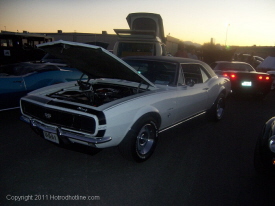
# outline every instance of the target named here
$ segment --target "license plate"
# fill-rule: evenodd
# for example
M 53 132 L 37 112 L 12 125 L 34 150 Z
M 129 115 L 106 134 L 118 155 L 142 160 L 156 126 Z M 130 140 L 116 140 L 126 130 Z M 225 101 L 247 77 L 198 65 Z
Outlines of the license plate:
M 252 86 L 252 82 L 250 81 L 245 81 L 241 83 L 241 85 L 247 87 L 251 87 Z
M 45 139 L 53 142 L 59 144 L 59 139 L 57 135 L 53 133 L 48 133 L 50 132 L 43 131 L 44 135 L 44 137 Z

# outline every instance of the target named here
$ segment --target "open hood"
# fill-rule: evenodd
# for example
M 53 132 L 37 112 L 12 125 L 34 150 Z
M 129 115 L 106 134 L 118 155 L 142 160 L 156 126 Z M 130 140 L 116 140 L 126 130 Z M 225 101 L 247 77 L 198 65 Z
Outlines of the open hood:
M 50 42 L 38 45 L 36 46 L 39 48 L 50 54 L 51 54 L 60 59 L 61 59 L 72 67 L 76 68 L 91 78 L 104 78 L 121 79 L 141 83 L 147 84 L 155 87 L 155 85 L 139 73 L 133 68 L 122 60 L 108 51 L 100 47 L 92 45 L 81 43 L 60 40 L 58 41 Z

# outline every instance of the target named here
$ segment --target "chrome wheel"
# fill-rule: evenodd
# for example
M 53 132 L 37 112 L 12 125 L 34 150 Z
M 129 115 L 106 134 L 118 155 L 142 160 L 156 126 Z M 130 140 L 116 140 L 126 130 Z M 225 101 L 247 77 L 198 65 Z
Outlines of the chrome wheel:
M 154 144 L 156 140 L 156 127 L 155 125 L 151 123 L 147 123 L 141 128 L 137 136 L 136 147 L 137 154 L 141 157 L 145 156 L 149 153 L 150 153 L 153 148 L 155 144 Z
M 155 149 L 158 139 L 158 123 L 155 118 L 152 117 L 148 115 L 145 115 L 137 120 L 132 127 L 128 132 L 119 146 L 119 149 L 122 155 L 126 158 L 130 160 L 133 160 L 137 162 L 143 162 L 147 160 L 153 153 Z

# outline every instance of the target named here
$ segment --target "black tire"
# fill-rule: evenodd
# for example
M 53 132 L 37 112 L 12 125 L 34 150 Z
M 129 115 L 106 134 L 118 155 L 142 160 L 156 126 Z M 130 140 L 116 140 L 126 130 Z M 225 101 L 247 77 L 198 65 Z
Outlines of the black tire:
M 118 147 L 120 152 L 126 159 L 133 160 L 137 162 L 143 162 L 150 158 L 154 151 L 157 143 L 158 137 L 158 126 L 157 122 L 153 117 L 149 116 L 144 116 L 146 117 L 141 117 L 132 127 Z
M 215 121 L 219 121 L 223 118 L 225 109 L 225 95 L 222 93 L 220 93 L 216 100 L 208 112 L 208 115 L 211 120 Z
M 262 131 L 257 141 L 254 153 L 254 165 L 255 169 L 258 174 L 263 175 L 275 176 L 275 167 L 272 163 L 275 156 L 275 154 L 270 151 L 269 147 L 270 137 L 272 136 L 272 132 L 271 125 L 268 124 L 264 126 Z

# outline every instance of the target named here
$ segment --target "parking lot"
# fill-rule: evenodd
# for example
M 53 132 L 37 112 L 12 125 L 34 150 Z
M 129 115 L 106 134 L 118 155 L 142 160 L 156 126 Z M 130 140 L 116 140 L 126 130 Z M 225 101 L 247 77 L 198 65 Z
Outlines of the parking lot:
M 202 205 L 206 206 L 221 205 L 275 205 L 275 180 L 257 175 L 253 166 L 253 154 L 257 138 L 262 126 L 270 117 L 275 116 L 275 92 L 270 92 L 264 100 L 256 100 L 250 97 L 241 96 L 237 97 L 231 96 L 227 101 L 227 109 L 223 120 L 217 123 L 208 121 L 206 117 L 200 117 L 160 134 L 159 141 L 155 152 L 149 160 L 140 164 L 129 161 L 120 156 L 117 148 L 110 148 L 100 151 L 95 151 L 86 147 L 78 146 L 62 148 L 42 139 L 33 132 L 28 125 L 19 120 L 20 110 L 5 111 L 0 113 L 1 165 L 0 175 L 1 205 L 178 205 L 195 206 Z

